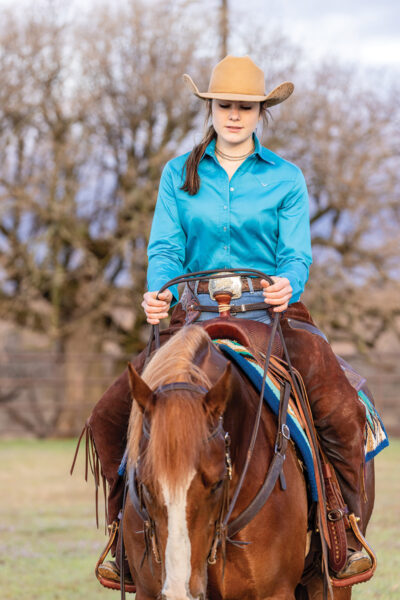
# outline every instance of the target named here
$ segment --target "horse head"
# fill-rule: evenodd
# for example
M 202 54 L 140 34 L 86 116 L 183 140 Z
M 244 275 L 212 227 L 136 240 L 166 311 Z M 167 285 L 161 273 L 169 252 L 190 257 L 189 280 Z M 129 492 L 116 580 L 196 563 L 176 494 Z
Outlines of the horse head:
M 183 329 L 155 354 L 141 377 L 129 365 L 129 376 L 134 405 L 131 417 L 128 447 L 128 469 L 135 472 L 135 481 L 131 483 L 131 492 L 137 495 L 147 519 L 149 559 L 160 563 L 161 596 L 167 600 L 204 599 L 206 595 L 208 562 L 218 542 L 219 525 L 222 521 L 226 507 L 230 472 L 229 439 L 222 426 L 222 417 L 232 392 L 231 364 L 226 362 L 225 369 L 213 385 L 207 374 L 194 360 L 206 346 L 211 344 L 208 334 L 195 325 Z M 139 587 L 141 574 L 137 573 Z M 137 566 L 131 565 L 136 572 Z M 173 352 L 179 347 L 179 353 Z

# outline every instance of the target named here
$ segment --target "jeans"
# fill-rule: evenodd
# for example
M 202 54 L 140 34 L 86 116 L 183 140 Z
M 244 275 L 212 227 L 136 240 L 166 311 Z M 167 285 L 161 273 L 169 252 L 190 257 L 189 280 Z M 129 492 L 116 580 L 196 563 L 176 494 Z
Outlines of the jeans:
M 267 310 L 257 310 L 251 311 L 235 313 L 231 317 L 248 319 L 262 322 L 267 324 L 271 324 L 271 319 Z M 243 292 L 240 298 L 231 300 L 230 304 L 233 305 L 249 304 L 254 303 L 259 303 L 264 301 L 263 291 L 256 291 L 252 292 Z M 213 306 L 217 307 L 218 303 L 210 298 L 209 294 L 199 293 L 201 294 L 197 294 L 200 305 Z M 203 321 L 217 317 L 219 313 L 202 311 L 196 321 Z

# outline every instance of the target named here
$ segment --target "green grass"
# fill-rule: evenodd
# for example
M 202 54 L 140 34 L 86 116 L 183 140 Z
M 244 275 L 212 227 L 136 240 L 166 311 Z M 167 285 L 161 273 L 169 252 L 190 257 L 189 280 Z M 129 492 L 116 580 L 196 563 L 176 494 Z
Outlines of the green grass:
M 0 507 L 0 576 L 1 600 L 18 600 L 24 598 L 32 600 L 93 600 L 118 597 L 100 586 L 93 574 L 94 565 L 106 540 L 103 529 L 97 531 L 94 519 L 94 497 L 92 480 L 85 484 L 83 477 L 82 457 L 72 478 L 68 473 L 72 458 L 75 441 L 17 441 L 13 442 L 0 442 L 0 460 L 1 464 L 0 485 L 1 502 Z
M 400 440 L 391 440 L 391 445 L 375 458 L 376 484 L 376 494 L 375 509 L 368 530 L 367 539 L 373 546 L 378 558 L 378 565 L 376 573 L 370 582 L 354 587 L 353 597 L 357 600 L 399 600 L 400 596 L 400 471 L 399 467 L 400 459 Z
M 94 577 L 93 571 L 96 560 L 106 541 L 103 530 L 96 530 L 94 519 L 94 493 L 92 481 L 84 483 L 82 454 L 73 477 L 68 474 L 76 441 L 0 441 L 0 600 L 18 600 L 25 598 L 32 600 L 97 600 L 105 599 L 116 600 L 119 593 L 104 590 Z M 400 495 L 400 482 L 398 465 L 400 460 L 400 440 L 396 440 L 376 459 L 377 489 L 376 507 L 367 536 L 378 554 L 378 570 L 371 582 L 355 587 L 353 597 L 357 600 L 398 600 L 400 596 L 400 522 L 399 517 Z

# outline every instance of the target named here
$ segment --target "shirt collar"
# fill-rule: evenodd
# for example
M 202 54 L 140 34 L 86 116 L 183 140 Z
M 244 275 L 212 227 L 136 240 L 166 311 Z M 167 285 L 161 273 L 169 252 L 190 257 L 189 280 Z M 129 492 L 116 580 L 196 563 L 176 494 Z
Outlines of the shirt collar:
M 261 159 L 270 164 L 274 165 L 276 164 L 274 160 L 270 156 L 274 154 L 269 150 L 261 145 L 259 140 L 257 136 L 253 132 L 253 138 L 255 147 L 254 152 L 250 156 L 254 155 L 258 155 Z M 216 139 L 214 138 L 207 146 L 201 160 L 203 159 L 205 155 L 209 155 L 215 159 L 215 151 Z
M 214 138 L 207 146 L 203 154 L 202 158 L 206 155 L 208 155 L 215 158 L 215 152 L 216 138 Z
M 274 160 L 270 156 L 274 154 L 269 150 L 261 145 L 259 140 L 257 136 L 253 133 L 253 138 L 255 146 L 255 150 L 254 153 L 258 155 L 261 159 L 270 164 L 274 165 L 276 164 Z

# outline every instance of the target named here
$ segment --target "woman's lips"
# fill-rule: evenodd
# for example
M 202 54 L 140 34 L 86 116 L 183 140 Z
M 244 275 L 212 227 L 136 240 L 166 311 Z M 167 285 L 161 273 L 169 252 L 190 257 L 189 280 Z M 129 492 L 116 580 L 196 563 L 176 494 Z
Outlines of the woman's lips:
M 231 131 L 240 131 L 242 128 L 241 127 L 227 126 L 226 128 Z

